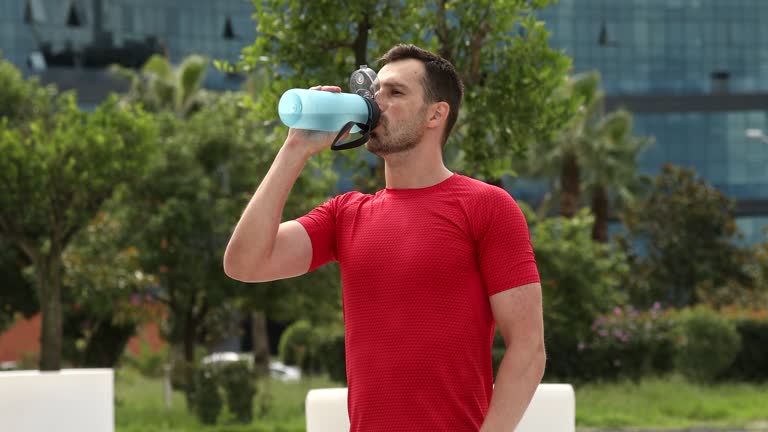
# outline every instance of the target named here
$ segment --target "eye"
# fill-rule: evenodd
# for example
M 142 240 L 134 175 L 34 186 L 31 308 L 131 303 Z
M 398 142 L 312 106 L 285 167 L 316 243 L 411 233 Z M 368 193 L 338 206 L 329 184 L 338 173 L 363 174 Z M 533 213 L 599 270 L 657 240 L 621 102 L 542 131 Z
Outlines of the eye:
M 397 90 L 393 90 L 390 92 L 394 95 L 402 95 L 403 93 L 401 91 Z

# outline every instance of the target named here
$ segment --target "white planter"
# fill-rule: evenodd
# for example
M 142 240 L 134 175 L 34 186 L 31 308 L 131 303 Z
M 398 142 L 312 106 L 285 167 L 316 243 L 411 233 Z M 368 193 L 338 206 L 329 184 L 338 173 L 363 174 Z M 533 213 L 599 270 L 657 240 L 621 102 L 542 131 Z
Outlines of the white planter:
M 57 372 L 23 371 L 14 371 L 0 372 L 0 431 L 24 432 L 72 431 L 83 432 L 114 432 L 114 375 L 112 369 L 65 369 Z
M 537 389 L 524 415 L 516 429 L 516 432 L 575 432 L 575 394 L 572 386 L 568 384 L 540 384 Z M 345 432 L 350 430 L 347 408 L 347 388 L 331 388 L 310 390 L 306 398 L 306 410 L 307 432 Z

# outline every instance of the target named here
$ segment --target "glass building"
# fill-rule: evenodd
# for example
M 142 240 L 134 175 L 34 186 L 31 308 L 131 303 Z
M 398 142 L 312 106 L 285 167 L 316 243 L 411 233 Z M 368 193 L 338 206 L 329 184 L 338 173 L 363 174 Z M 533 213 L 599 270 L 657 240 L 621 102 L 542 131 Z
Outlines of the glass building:
M 737 201 L 737 221 L 748 243 L 765 240 L 762 228 L 768 226 L 768 141 L 768 66 L 768 0 L 562 0 L 539 14 L 552 32 L 551 43 L 573 58 L 575 72 L 600 71 L 608 109 L 624 107 L 634 113 L 637 135 L 655 136 L 656 143 L 643 154 L 639 162 L 642 173 L 657 174 L 661 165 L 668 162 L 696 169 L 706 180 Z M 107 64 L 117 62 L 136 68 L 154 53 L 164 53 L 176 64 L 188 54 L 201 53 L 213 59 L 236 61 L 242 48 L 255 40 L 252 3 L 241 0 L 0 0 L 0 49 L 4 56 L 27 74 L 39 74 L 43 81 L 78 90 L 79 100 L 86 107 L 96 104 L 120 85 L 104 71 Z M 211 69 L 205 86 L 214 89 L 238 89 L 243 81 Z M 515 196 L 535 201 L 544 191 L 533 183 Z
M 202 54 L 214 59 L 236 62 L 242 48 L 255 40 L 255 25 L 252 18 L 254 9 L 251 3 L 244 0 L 0 0 L 0 49 L 4 58 L 17 66 L 27 75 L 39 75 L 43 82 L 58 84 L 61 89 L 77 89 L 80 101 L 86 107 L 98 103 L 111 91 L 120 89 L 119 85 L 106 71 L 106 66 L 116 62 L 128 67 L 140 67 L 153 53 L 164 54 L 176 65 L 188 54 Z M 210 69 L 205 86 L 212 89 L 238 89 L 242 83 L 241 79 Z
M 608 110 L 623 107 L 634 113 L 636 135 L 655 136 L 656 143 L 643 153 L 639 161 L 641 173 L 655 175 L 665 163 L 694 168 L 701 176 L 728 196 L 737 200 L 737 222 L 748 244 L 766 240 L 763 228 L 768 228 L 768 70 L 768 0 L 561 0 L 538 14 L 552 33 L 550 42 L 573 59 L 574 73 L 596 70 L 600 72 Z

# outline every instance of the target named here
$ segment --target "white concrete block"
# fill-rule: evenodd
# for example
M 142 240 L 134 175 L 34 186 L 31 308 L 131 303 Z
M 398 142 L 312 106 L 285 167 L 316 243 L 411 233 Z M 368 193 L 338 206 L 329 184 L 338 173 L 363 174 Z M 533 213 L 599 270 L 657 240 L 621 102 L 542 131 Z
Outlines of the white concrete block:
M 12 371 L 0 372 L 0 431 L 24 432 L 72 431 L 83 432 L 114 432 L 114 375 L 112 369 L 65 369 L 57 372 L 23 371 Z
M 540 384 L 515 432 L 575 432 L 575 394 L 572 386 L 568 384 Z M 328 389 L 317 389 L 309 391 L 306 398 L 306 410 L 307 432 L 348 432 L 350 427 L 347 409 L 347 388 L 330 388 Z

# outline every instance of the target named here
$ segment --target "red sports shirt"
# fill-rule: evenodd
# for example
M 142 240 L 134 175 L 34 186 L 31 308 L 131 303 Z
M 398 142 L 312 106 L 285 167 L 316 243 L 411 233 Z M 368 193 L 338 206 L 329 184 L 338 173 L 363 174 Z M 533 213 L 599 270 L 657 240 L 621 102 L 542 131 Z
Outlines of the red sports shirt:
M 420 189 L 385 189 L 373 195 L 352 192 L 335 197 L 299 219 L 311 237 L 313 256 L 310 271 L 330 261 L 339 260 L 341 270 L 348 387 L 348 406 L 352 432 L 391 432 L 478 431 L 488 409 L 493 387 L 491 347 L 495 327 L 488 297 L 505 290 L 540 281 L 524 215 L 505 190 L 455 173 L 440 184 Z

